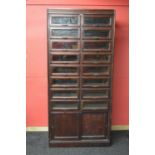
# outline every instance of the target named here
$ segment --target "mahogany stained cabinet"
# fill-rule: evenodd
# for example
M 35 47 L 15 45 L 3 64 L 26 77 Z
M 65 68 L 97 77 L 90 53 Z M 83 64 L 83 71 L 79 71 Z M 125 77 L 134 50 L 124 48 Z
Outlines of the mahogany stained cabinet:
M 48 95 L 49 107 L 48 105 L 49 117 L 49 146 L 101 146 L 110 144 L 111 116 L 112 88 L 113 55 L 114 51 L 114 40 L 115 18 L 115 10 L 82 10 L 74 9 L 76 10 L 66 9 L 49 9 L 48 12 Z

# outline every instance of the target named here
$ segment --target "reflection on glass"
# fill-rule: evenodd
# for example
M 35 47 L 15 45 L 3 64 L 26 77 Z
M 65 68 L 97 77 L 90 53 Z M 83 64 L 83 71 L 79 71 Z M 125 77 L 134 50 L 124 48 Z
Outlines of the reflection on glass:
M 84 93 L 82 94 L 83 98 L 94 98 L 92 97 L 99 98 L 108 98 L 108 90 L 96 91 L 98 90 L 94 91 L 87 90 L 82 92 Z
M 109 74 L 110 70 L 109 72 L 109 67 L 107 66 L 94 66 L 96 67 L 92 66 L 94 67 L 84 67 L 83 70 L 84 73 L 98 73 Z
M 78 22 L 78 18 L 76 17 L 68 17 L 64 16 L 66 17 L 60 16 L 55 17 L 57 16 L 51 18 L 52 20 L 52 24 L 60 24 L 64 25 L 71 24 L 76 24 L 77 26 Z
M 74 101 L 53 101 L 52 104 L 52 109 L 77 109 L 78 107 L 78 102 Z
M 50 32 L 52 32 L 51 35 L 57 37 L 78 37 L 78 29 L 54 29 Z
M 93 25 L 91 24 L 100 25 L 110 25 L 111 24 L 110 21 L 110 17 L 84 17 L 84 24 L 88 24 Z
M 78 42 L 52 42 L 52 48 L 55 49 L 77 49 L 78 47 Z
M 84 55 L 84 61 L 89 61 L 93 63 L 94 62 L 95 63 L 99 61 L 106 62 L 111 62 L 111 55 Z
M 84 101 L 83 104 L 83 109 L 103 109 L 108 108 L 108 102 L 106 101 Z
M 53 55 L 53 61 L 78 61 L 79 60 L 79 56 L 75 55 Z
M 77 72 L 77 68 L 75 67 L 53 67 L 53 72 L 56 73 L 76 73 Z
M 53 85 L 76 85 L 77 84 L 77 80 L 75 79 L 53 79 Z
M 109 42 L 97 42 L 93 41 L 95 42 L 84 42 L 84 49 L 109 49 Z
M 77 98 L 78 96 L 77 97 L 77 92 L 72 90 L 56 90 L 52 92 L 53 99 L 54 98 L 60 98 L 58 97 L 63 98 Z
M 107 37 L 108 39 L 110 31 L 108 30 L 84 30 L 84 37 L 94 37 L 92 38 L 97 37 Z
M 83 85 L 86 86 L 109 86 L 109 80 L 107 79 L 83 79 Z

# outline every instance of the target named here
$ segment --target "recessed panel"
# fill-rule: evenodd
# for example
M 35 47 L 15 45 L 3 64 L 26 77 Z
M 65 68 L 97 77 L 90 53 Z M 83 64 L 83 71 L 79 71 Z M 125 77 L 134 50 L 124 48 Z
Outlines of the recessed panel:
M 59 140 L 59 139 L 63 140 L 70 139 L 78 139 L 79 135 L 79 114 L 77 113 L 57 113 L 59 112 L 50 114 L 50 117 L 52 121 L 49 123 L 51 123 L 50 126 L 52 132 L 50 136 L 51 136 L 51 139 L 55 139 Z
M 107 113 L 101 112 L 95 112 L 97 113 L 89 112 L 85 112 L 84 114 L 83 112 L 82 119 L 82 138 L 85 139 L 91 139 L 91 138 L 95 139 L 102 138 L 106 138 L 107 130 Z

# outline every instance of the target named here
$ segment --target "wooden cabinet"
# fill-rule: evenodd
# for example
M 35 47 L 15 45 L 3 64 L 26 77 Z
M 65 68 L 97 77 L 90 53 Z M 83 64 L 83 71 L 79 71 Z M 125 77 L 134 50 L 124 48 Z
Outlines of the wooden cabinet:
M 110 144 L 111 115 L 112 89 L 113 56 L 114 50 L 114 44 L 115 14 L 114 10 L 73 10 L 67 9 L 63 10 L 57 9 L 49 9 L 48 12 L 48 91 L 49 133 L 49 146 L 101 146 Z

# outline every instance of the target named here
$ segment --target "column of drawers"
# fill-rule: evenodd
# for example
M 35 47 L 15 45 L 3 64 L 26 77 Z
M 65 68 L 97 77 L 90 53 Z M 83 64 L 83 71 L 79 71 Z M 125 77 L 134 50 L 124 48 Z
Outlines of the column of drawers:
M 56 14 L 58 15 L 51 14 L 49 17 L 49 27 L 48 31 L 49 47 L 49 74 L 51 74 L 51 76 L 49 76 L 49 81 L 51 106 L 50 109 L 53 110 L 63 110 L 78 109 L 79 103 L 79 78 L 80 70 L 79 66 L 80 58 L 80 17 L 77 13 L 77 15 L 73 14 L 68 15 L 62 14 Z
M 111 89 L 112 79 L 113 45 L 113 32 L 114 34 L 113 25 L 113 16 L 110 15 L 100 14 L 87 13 L 82 15 L 81 22 L 81 46 L 82 44 L 81 59 L 82 63 L 81 64 L 81 102 L 82 116 L 82 120 L 87 126 L 91 125 L 92 123 L 96 124 L 94 128 L 89 128 L 89 132 L 83 127 L 82 134 L 82 139 L 109 139 L 110 133 L 110 129 L 109 131 L 110 126 L 111 108 Z M 90 123 L 84 122 L 89 116 Z M 98 124 L 95 122 L 100 122 Z M 102 131 L 97 130 L 101 129 Z

